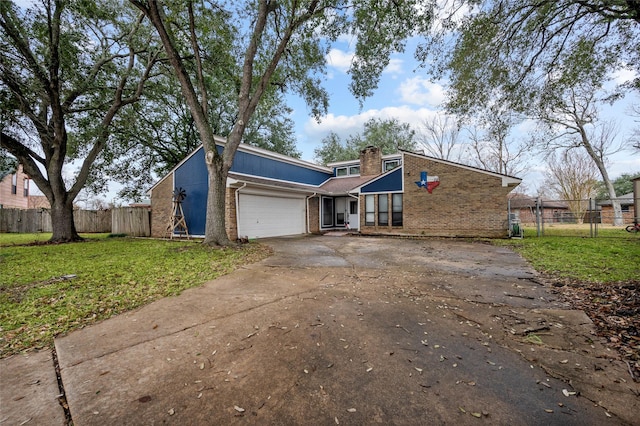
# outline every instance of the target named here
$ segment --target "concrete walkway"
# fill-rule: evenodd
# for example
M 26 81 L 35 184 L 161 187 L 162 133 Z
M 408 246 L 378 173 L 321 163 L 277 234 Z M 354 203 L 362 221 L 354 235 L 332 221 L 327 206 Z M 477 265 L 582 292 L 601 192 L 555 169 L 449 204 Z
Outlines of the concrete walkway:
M 275 256 L 172 298 L 167 298 L 55 340 L 61 378 L 74 425 L 125 424 L 426 424 L 488 424 L 567 425 L 637 424 L 640 388 L 625 378 L 625 366 L 599 342 L 588 319 L 582 312 L 567 310 L 521 258 L 506 248 L 448 240 L 413 240 L 326 236 L 271 239 L 264 242 L 274 246 Z M 0 425 L 65 424 L 64 412 L 58 401 L 59 392 L 50 353 L 36 353 L 1 360 Z

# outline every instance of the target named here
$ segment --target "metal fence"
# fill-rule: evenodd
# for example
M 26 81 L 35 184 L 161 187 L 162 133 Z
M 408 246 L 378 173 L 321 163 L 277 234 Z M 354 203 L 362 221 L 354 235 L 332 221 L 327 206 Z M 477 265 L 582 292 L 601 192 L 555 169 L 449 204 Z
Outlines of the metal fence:
M 560 235 L 573 236 L 586 236 L 591 237 L 616 235 L 615 230 L 624 232 L 624 228 L 638 219 L 636 214 L 634 201 L 633 197 L 623 197 L 611 200 L 587 199 L 574 200 L 516 196 L 509 200 L 509 222 L 510 236 L 514 234 L 513 229 L 529 229 L 528 236 Z
M 74 221 L 77 233 L 104 233 L 125 234 L 133 236 L 150 236 L 150 211 L 145 208 L 118 208 L 107 210 L 74 210 Z M 30 233 L 47 232 L 52 232 L 50 210 L 46 209 L 0 209 L 0 232 Z

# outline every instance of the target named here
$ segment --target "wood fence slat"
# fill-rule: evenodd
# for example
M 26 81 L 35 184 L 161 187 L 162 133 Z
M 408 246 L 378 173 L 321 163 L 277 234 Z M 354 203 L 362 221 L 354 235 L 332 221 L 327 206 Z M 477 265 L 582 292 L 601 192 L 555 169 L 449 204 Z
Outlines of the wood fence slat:
M 109 210 L 74 210 L 74 222 L 78 233 L 103 233 L 110 232 L 116 234 L 125 234 L 133 236 L 150 236 L 150 210 L 143 208 L 135 208 L 126 207 Z M 0 232 L 34 233 L 39 232 L 51 232 L 51 218 L 49 209 L 0 209 Z

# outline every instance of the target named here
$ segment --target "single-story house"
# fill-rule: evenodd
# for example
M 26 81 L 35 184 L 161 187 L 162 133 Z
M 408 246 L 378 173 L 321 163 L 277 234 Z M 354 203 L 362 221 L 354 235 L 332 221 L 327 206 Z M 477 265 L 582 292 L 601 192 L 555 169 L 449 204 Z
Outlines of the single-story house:
M 632 223 L 635 216 L 634 197 L 634 193 L 632 192 L 620 196 L 616 199 L 620 204 L 623 219 L 624 223 Z M 598 202 L 598 205 L 601 206 L 601 211 L 602 223 L 613 224 L 614 222 L 614 214 L 612 202 L 609 198 L 608 200 L 603 200 Z
M 543 197 L 538 198 L 522 194 L 512 194 L 509 198 L 509 204 L 510 210 L 513 220 L 523 224 L 534 224 L 537 222 L 536 215 L 536 206 L 539 199 L 540 205 L 540 213 L 541 218 L 544 223 L 575 223 L 576 219 L 571 211 L 567 202 L 563 200 L 555 200 Z
M 227 180 L 226 209 L 226 225 L 229 238 L 257 238 L 323 232 L 346 229 L 363 234 L 385 234 L 464 237 L 506 237 L 508 228 L 507 195 L 520 183 L 521 179 L 407 151 L 383 156 L 378 148 L 368 147 L 361 152 L 359 159 L 322 166 L 241 143 Z M 166 236 L 170 229 L 173 207 L 172 194 L 176 188 L 186 193 L 182 206 L 189 234 L 195 236 L 204 235 L 208 182 L 203 150 L 201 146 L 181 162 L 150 189 L 152 212 L 152 236 Z M 216 143 L 220 151 L 224 149 L 225 139 L 218 138 Z

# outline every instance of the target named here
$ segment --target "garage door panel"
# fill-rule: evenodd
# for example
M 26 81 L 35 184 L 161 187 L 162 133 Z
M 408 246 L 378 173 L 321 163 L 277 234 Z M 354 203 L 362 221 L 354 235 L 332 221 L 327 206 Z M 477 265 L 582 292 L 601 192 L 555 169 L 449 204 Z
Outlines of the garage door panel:
M 238 235 L 250 238 L 258 238 L 302 234 L 306 232 L 305 219 L 305 198 L 289 198 L 278 196 L 247 194 L 239 194 L 239 218 Z

